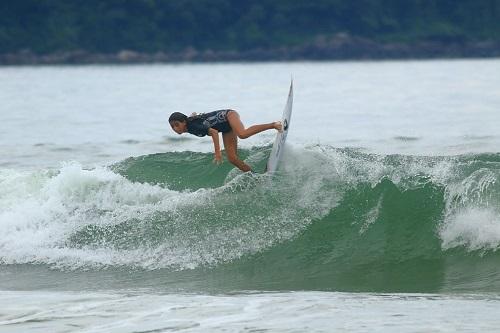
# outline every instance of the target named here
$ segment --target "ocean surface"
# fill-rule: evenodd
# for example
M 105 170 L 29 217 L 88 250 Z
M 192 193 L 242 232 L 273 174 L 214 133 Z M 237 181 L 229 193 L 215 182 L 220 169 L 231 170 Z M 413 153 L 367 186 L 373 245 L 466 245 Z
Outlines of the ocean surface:
M 0 332 L 468 332 L 500 332 L 500 72 L 500 59 L 488 60 L 215 64 L 92 66 L 0 67 Z M 263 173 L 275 134 L 272 130 L 238 142 L 240 155 L 255 171 L 244 175 L 227 162 L 214 166 L 211 139 L 173 133 L 167 121 L 170 112 L 199 113 L 225 108 L 237 109 L 246 126 L 279 120 L 293 75 L 295 93 L 294 111 L 282 166 L 273 177 Z

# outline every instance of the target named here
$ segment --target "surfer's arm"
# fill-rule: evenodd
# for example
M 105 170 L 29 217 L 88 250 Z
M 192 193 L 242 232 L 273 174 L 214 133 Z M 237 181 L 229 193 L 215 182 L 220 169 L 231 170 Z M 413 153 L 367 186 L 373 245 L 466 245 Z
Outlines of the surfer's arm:
M 214 145 L 215 154 L 214 161 L 216 163 L 221 163 L 222 161 L 222 157 L 220 147 L 219 136 L 219 132 L 216 130 L 212 128 L 208 128 L 208 133 L 212 138 Z

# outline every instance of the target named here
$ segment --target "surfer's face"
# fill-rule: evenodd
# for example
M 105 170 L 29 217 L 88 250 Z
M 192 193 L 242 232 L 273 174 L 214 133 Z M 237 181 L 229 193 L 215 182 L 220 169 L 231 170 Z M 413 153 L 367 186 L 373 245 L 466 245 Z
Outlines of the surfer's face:
M 183 122 L 175 120 L 170 122 L 171 127 L 176 133 L 181 134 L 186 132 L 187 130 L 187 125 L 185 121 Z

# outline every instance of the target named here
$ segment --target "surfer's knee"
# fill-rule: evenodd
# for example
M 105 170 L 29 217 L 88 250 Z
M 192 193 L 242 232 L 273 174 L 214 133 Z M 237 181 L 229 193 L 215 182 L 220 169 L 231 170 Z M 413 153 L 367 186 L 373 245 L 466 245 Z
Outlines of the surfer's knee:
M 241 139 L 245 139 L 249 137 L 250 136 L 247 130 L 243 126 L 240 128 L 233 127 L 232 130 L 232 131 L 237 138 Z
M 249 137 L 250 135 L 248 133 L 244 132 L 239 132 L 241 133 L 237 133 L 238 138 L 243 139 L 245 139 Z

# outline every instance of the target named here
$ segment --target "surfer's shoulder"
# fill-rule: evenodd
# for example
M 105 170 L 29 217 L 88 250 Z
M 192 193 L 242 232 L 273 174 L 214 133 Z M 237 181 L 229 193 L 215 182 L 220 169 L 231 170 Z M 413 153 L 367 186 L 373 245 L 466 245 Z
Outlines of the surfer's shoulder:
M 192 113 L 188 118 L 188 121 L 191 121 L 199 119 L 203 119 L 205 115 L 205 113 L 197 113 L 196 112 Z

